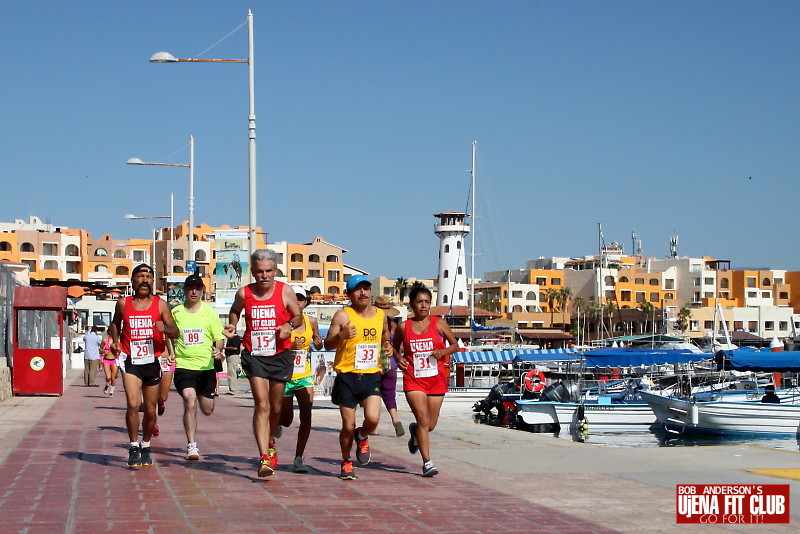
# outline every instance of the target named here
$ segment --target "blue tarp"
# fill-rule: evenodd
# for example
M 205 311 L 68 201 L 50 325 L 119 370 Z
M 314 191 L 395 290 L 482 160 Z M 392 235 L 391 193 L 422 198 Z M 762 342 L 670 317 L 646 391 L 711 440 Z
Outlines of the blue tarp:
M 714 359 L 720 369 L 747 371 L 776 372 L 800 372 L 800 351 L 781 351 L 773 352 L 768 349 L 741 348 L 733 350 L 722 350 L 717 352 Z
M 528 350 L 508 349 L 510 350 L 457 352 L 452 357 L 452 362 L 456 364 L 506 363 L 525 361 L 564 360 L 577 359 L 576 353 L 571 349 L 554 349 Z
M 652 349 L 628 347 L 597 349 L 585 352 L 586 368 L 599 367 L 628 367 L 649 366 L 659 364 L 688 363 L 712 358 L 710 354 L 693 352 L 685 349 Z

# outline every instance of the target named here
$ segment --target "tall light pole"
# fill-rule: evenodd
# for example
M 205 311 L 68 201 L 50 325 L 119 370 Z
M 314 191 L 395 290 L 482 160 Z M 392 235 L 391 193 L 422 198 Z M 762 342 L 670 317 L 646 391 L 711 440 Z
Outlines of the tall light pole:
M 247 63 L 249 78 L 249 111 L 248 115 L 249 189 L 249 253 L 252 254 L 257 249 L 257 236 L 256 167 L 256 124 L 254 86 L 254 42 L 253 19 L 253 12 L 249 10 L 247 15 L 248 35 L 248 59 L 211 59 L 189 58 L 184 59 L 178 58 L 167 52 L 158 52 L 152 55 L 149 61 L 155 63 L 174 63 L 178 62 L 195 63 L 205 62 L 210 63 Z
M 194 239 L 194 147 L 194 139 L 190 134 L 190 160 L 189 164 L 180 164 L 151 162 L 147 162 L 135 157 L 127 160 L 125 164 L 134 165 L 145 165 L 189 168 L 190 173 L 188 202 L 189 206 L 189 222 L 188 249 L 187 260 L 194 260 L 194 249 L 193 245 Z M 172 275 L 172 256 L 170 256 L 170 275 Z M 171 222 L 171 237 L 174 232 L 174 227 L 172 219 Z
M 148 219 L 170 219 L 170 224 L 169 269 L 169 274 L 171 277 L 174 273 L 173 265 L 174 251 L 174 194 L 170 193 L 170 216 L 138 216 L 131 214 L 126 214 L 123 218 L 127 220 Z M 155 251 L 156 232 L 154 228 L 153 251 L 153 269 L 156 270 L 157 266 Z M 154 277 L 157 281 L 156 275 L 154 271 Z

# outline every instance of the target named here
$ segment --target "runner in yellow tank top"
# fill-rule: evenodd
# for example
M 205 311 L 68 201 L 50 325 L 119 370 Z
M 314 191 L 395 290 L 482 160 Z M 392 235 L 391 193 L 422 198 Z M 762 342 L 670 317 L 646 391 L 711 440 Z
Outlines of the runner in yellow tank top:
M 351 305 L 335 313 L 325 340 L 325 348 L 329 350 L 336 349 L 334 368 L 337 373 L 331 395 L 333 403 L 339 406 L 342 423 L 339 439 L 343 459 L 340 478 L 348 480 L 357 478 L 353 471 L 353 465 L 350 455 L 354 439 L 357 443 L 356 458 L 360 464 L 364 465 L 370 462 L 368 435 L 377 429 L 381 408 L 380 385 L 380 359 L 381 347 L 389 356 L 393 355 L 387 321 L 383 312 L 371 304 L 371 283 L 364 275 L 353 275 L 346 282 L 346 292 L 351 301 Z M 360 427 L 356 429 L 356 409 L 359 404 L 363 407 L 364 421 Z
M 297 397 L 300 423 L 298 434 L 295 457 L 293 464 L 293 471 L 297 473 L 305 473 L 309 471 L 304 462 L 303 455 L 311 430 L 311 425 L 314 385 L 310 361 L 310 353 L 312 345 L 318 350 L 322 348 L 323 341 L 319 333 L 317 320 L 302 313 L 303 323 L 291 332 L 291 336 L 293 356 L 293 372 L 292 379 L 285 384 L 280 423 L 276 437 L 280 437 L 283 427 L 289 427 L 293 419 L 293 397 Z M 292 288 L 300 306 L 300 311 L 304 310 L 309 301 L 307 291 L 298 285 L 293 285 Z

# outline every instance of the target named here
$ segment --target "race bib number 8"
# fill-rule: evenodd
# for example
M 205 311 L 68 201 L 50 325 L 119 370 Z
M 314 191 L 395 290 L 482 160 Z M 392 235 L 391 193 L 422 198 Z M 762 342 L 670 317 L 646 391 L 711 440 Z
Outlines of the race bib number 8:
M 251 339 L 252 349 L 251 354 L 255 356 L 274 356 L 276 353 L 276 330 L 269 330 L 267 331 L 255 331 L 251 332 Z
M 414 375 L 418 378 L 432 377 L 438 375 L 438 367 L 436 359 L 431 356 L 432 352 L 418 352 L 414 354 L 413 362 L 414 364 Z
M 191 329 L 183 329 L 182 334 L 183 342 L 184 346 L 196 346 L 203 345 L 205 341 L 205 334 L 204 329 L 200 328 L 193 328 Z
M 153 339 L 148 339 L 146 340 L 135 340 L 130 342 L 131 350 L 131 362 L 135 365 L 141 365 L 151 363 L 155 361 Z
M 308 351 L 304 350 L 292 350 L 293 362 L 293 374 L 299 374 L 303 373 L 306 369 L 306 364 L 308 355 Z
M 356 345 L 355 366 L 355 370 L 369 370 L 378 368 L 379 358 L 379 343 L 361 343 Z

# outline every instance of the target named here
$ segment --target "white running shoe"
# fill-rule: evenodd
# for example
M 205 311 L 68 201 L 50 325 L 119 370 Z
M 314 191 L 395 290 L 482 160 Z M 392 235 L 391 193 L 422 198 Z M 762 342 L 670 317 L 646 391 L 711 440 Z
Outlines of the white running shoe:
M 187 453 L 186 460 L 196 461 L 200 459 L 199 451 L 196 443 L 189 443 L 187 449 Z

